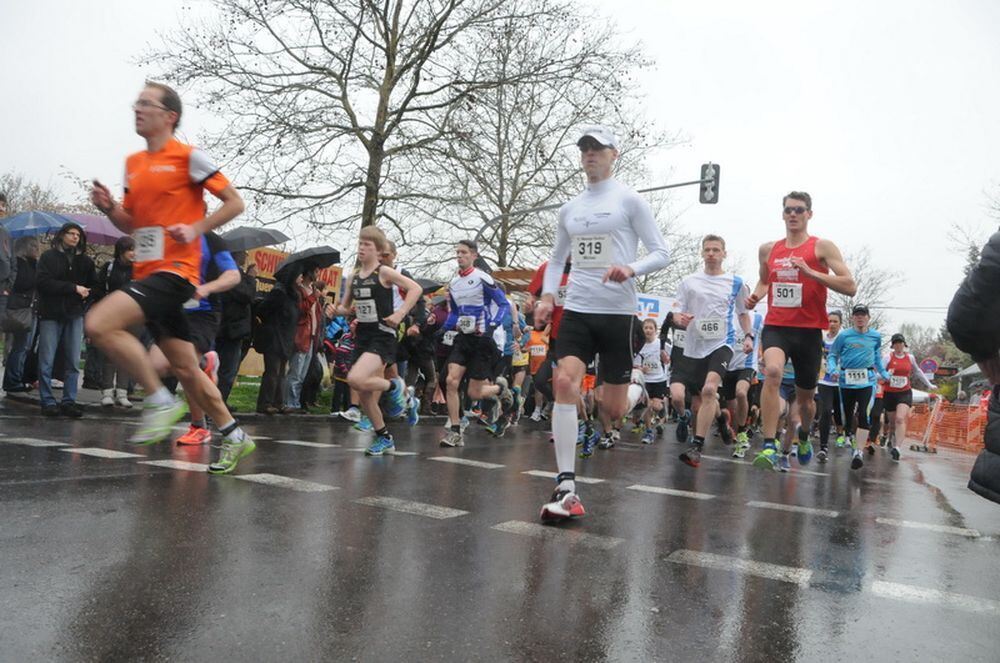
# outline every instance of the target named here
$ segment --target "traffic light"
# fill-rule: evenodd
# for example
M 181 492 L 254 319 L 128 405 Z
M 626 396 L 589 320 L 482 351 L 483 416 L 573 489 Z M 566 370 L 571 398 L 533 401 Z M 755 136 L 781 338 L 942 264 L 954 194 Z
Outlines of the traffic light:
M 699 199 L 701 204 L 714 204 L 718 202 L 718 192 L 720 172 L 720 166 L 710 162 L 701 166 L 701 176 L 700 195 Z

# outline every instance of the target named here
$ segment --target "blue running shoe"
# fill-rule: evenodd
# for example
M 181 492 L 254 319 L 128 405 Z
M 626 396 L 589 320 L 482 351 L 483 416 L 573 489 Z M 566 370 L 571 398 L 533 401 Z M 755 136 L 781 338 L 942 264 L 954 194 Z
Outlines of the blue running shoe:
M 365 415 L 363 415 L 360 421 L 352 426 L 354 429 L 363 432 L 369 432 L 373 430 L 373 426 L 369 418 Z
M 797 430 L 797 435 L 799 440 L 797 454 L 798 461 L 800 465 L 805 465 L 809 463 L 813 456 L 813 448 L 809 438 L 809 431 L 799 426 Z
M 370 446 L 365 451 L 365 455 L 370 456 L 382 456 L 383 454 L 394 450 L 394 441 L 391 435 L 387 435 L 382 436 L 378 436 Z
M 420 399 L 415 396 L 413 387 L 408 387 L 407 392 L 409 406 L 407 412 L 407 423 L 411 426 L 415 426 L 419 422 L 419 418 Z
M 691 417 L 691 411 L 686 409 L 684 415 L 679 417 L 676 427 L 676 438 L 678 442 L 683 443 L 688 442 L 689 430 L 689 424 Z
M 395 388 L 389 396 L 389 404 L 387 408 L 386 415 L 393 418 L 400 417 L 406 412 L 407 404 L 407 392 L 405 384 L 401 378 L 393 378 L 392 382 Z
M 584 434 L 584 438 L 579 456 L 582 458 L 589 458 L 593 453 L 600 439 L 600 435 L 596 430 L 592 430 L 589 435 Z
M 576 445 L 579 446 L 583 445 L 585 441 L 585 425 L 581 420 L 578 424 L 578 434 L 577 441 Z
M 764 447 L 760 453 L 753 459 L 752 465 L 760 469 L 767 469 L 772 470 L 776 469 L 778 458 L 777 451 L 773 443 L 765 443 Z
M 778 469 L 782 472 L 789 472 L 791 469 L 791 467 L 789 455 L 785 454 L 780 454 L 778 462 Z
M 641 441 L 644 444 L 654 444 L 654 428 L 646 428 L 642 436 Z

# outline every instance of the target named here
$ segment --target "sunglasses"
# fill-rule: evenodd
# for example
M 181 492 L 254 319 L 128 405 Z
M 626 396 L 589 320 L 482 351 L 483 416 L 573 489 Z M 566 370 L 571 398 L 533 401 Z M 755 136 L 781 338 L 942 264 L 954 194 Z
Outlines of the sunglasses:
M 783 211 L 786 215 L 794 213 L 801 215 L 808 211 L 807 207 L 802 206 L 798 206 L 794 207 L 786 206 Z

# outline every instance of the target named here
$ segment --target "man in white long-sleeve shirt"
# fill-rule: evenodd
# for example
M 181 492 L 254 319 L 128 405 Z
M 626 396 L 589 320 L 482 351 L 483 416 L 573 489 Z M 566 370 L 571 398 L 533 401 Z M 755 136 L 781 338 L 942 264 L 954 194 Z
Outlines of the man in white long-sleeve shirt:
M 570 273 L 556 354 L 559 370 L 554 380 L 555 403 L 552 416 L 554 444 L 558 473 L 556 490 L 540 512 L 542 520 L 561 519 L 584 515 L 585 511 L 575 491 L 575 448 L 578 428 L 577 407 L 580 397 L 580 385 L 588 363 L 600 354 L 600 375 L 603 381 L 603 407 L 612 421 L 625 415 L 630 374 L 636 350 L 637 302 L 634 278 L 666 267 L 669 260 L 668 250 L 648 204 L 637 193 L 611 177 L 613 166 L 618 157 L 618 142 L 613 132 L 604 126 L 586 127 L 577 143 L 587 181 L 586 190 L 560 208 L 555 244 L 549 264 L 563 265 L 571 254 L 574 268 Z M 547 270 L 536 317 L 544 322 L 551 314 L 561 275 L 559 270 Z M 648 251 L 646 257 L 636 259 L 639 239 Z

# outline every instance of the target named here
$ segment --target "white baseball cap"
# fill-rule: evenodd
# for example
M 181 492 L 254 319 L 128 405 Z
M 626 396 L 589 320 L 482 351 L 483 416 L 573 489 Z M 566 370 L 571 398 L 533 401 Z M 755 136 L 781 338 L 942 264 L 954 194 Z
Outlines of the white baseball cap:
M 618 149 L 619 145 L 618 140 L 615 134 L 610 128 L 600 125 L 584 126 L 577 142 L 578 147 L 583 139 L 588 137 L 607 147 Z

